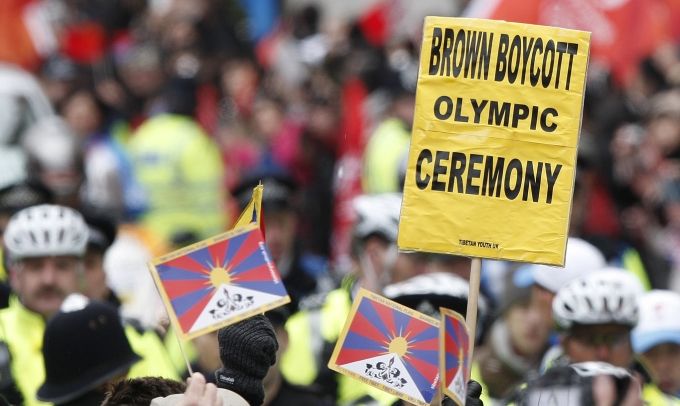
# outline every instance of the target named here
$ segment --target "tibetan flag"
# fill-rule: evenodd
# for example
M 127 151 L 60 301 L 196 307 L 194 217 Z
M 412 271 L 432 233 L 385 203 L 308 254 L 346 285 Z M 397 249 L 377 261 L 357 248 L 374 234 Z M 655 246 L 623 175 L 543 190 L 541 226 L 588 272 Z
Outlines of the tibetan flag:
M 290 300 L 278 271 L 267 250 L 260 230 L 255 223 L 208 239 L 156 259 L 150 263 L 150 270 L 173 323 L 186 340 L 207 333 L 257 314 L 288 303 Z
M 247 226 L 248 224 L 255 223 L 259 225 L 262 233 L 264 236 L 264 222 L 261 213 L 262 209 L 261 206 L 264 186 L 260 183 L 253 190 L 251 199 L 234 224 L 232 230 Z
M 439 383 L 438 350 L 439 333 L 437 320 L 394 302 L 364 289 L 360 289 L 328 365 L 330 369 L 349 376 L 417 405 L 428 406 L 437 392 Z
M 440 376 L 443 376 L 442 383 L 443 393 L 448 396 L 458 405 L 464 405 L 466 397 L 467 378 L 469 375 L 470 364 L 469 335 L 464 319 L 461 315 L 449 309 L 440 308 L 440 358 Z

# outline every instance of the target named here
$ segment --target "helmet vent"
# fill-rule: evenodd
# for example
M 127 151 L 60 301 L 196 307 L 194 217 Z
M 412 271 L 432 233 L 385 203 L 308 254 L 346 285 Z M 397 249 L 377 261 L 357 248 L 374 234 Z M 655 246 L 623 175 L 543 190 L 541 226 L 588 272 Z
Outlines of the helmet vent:
M 34 232 L 33 231 L 29 231 L 28 233 L 32 243 L 35 244 L 39 243 L 36 237 Z

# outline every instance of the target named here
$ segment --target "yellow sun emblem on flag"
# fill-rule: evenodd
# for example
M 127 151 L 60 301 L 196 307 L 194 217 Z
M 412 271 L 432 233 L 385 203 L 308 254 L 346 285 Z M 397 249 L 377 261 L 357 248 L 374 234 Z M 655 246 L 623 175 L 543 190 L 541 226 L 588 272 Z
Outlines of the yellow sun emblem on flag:
M 212 285 L 215 289 L 224 284 L 229 284 L 233 282 L 235 278 L 230 274 L 231 268 L 230 266 L 221 266 L 219 261 L 217 259 L 212 263 L 208 263 L 207 268 L 203 271 L 209 275 L 209 281 L 205 283 Z
M 387 353 L 392 353 L 397 355 L 401 357 L 408 355 L 409 351 L 409 344 L 408 338 L 400 335 L 396 335 L 390 339 L 386 344 L 385 348 Z

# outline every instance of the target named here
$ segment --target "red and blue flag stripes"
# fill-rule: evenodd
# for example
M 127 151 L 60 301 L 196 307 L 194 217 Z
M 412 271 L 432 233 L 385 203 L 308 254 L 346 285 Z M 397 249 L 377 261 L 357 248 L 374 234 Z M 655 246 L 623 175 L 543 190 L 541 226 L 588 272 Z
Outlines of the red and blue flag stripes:
M 206 307 L 217 290 L 224 285 L 230 285 L 262 292 L 281 297 L 287 297 L 285 288 L 267 253 L 260 230 L 252 227 L 250 230 L 216 242 L 205 244 L 184 254 L 156 264 L 158 278 L 176 315 L 183 332 L 188 332 Z
M 405 311 L 400 305 L 383 303 L 366 296 L 360 296 L 358 305 L 349 325 L 341 347 L 334 362 L 340 366 L 391 354 L 398 356 L 407 372 L 406 378 L 410 378 L 420 392 L 420 396 L 428 403 L 434 396 L 437 389 L 435 384 L 439 371 L 439 330 L 437 326 L 420 318 L 418 313 L 409 310 Z

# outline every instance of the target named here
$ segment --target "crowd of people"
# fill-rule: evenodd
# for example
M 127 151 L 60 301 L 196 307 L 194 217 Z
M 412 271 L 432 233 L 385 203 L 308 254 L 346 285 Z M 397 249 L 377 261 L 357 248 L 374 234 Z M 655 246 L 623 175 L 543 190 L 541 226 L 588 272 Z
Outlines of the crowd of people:
M 387 30 L 387 22 L 433 12 L 399 0 L 377 1 L 357 15 L 333 18 L 324 2 L 205 0 L 121 0 L 117 1 L 3 0 L 0 10 L 14 41 L 0 40 L 0 386 L 0 404 L 54 405 L 399 405 L 403 400 L 326 367 L 360 287 L 432 316 L 443 306 L 466 315 L 471 259 L 452 255 L 400 252 L 396 244 L 418 73 L 420 27 Z M 468 404 L 577 404 L 680 405 L 680 80 L 680 47 L 667 43 L 641 62 L 627 82 L 618 81 L 601 66 L 590 67 L 586 91 L 565 267 L 484 260 Z M 264 186 L 262 210 L 267 247 L 291 298 L 290 304 L 179 345 L 146 264 L 153 258 L 228 230 L 260 181 Z M 454 1 L 449 13 L 461 11 L 465 1 Z

